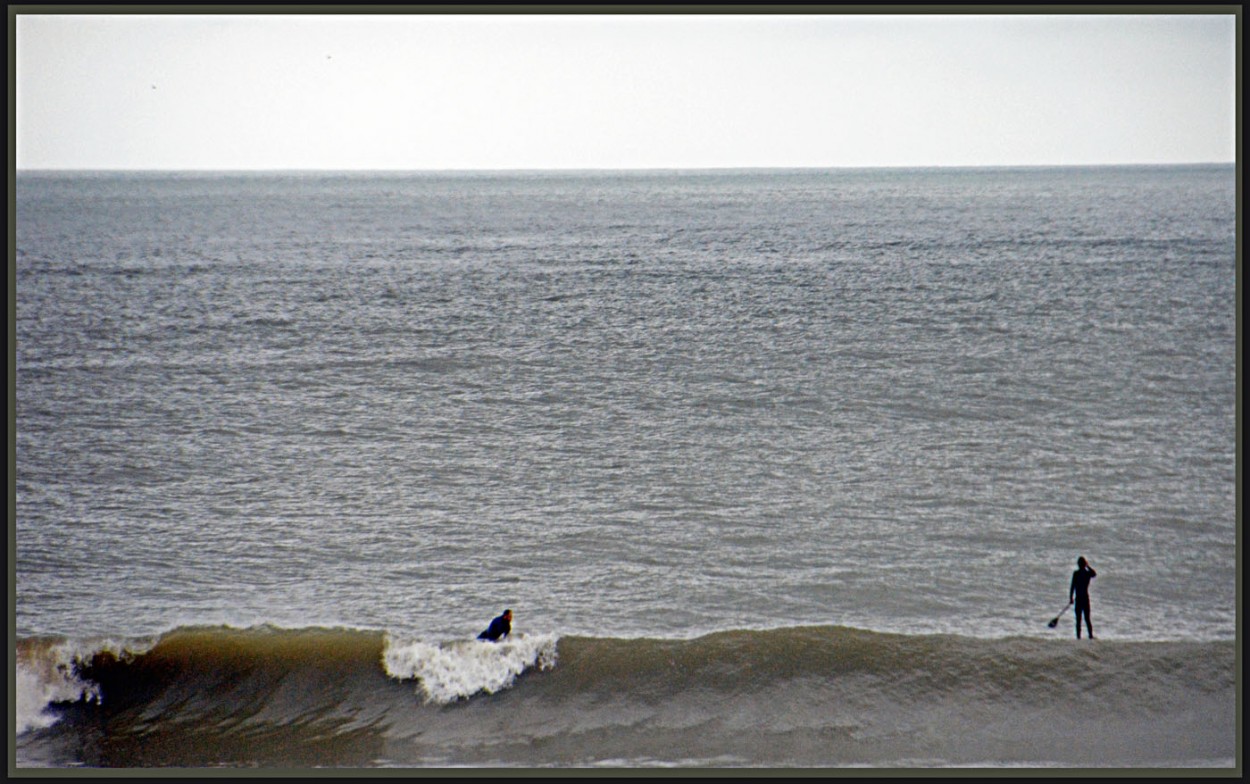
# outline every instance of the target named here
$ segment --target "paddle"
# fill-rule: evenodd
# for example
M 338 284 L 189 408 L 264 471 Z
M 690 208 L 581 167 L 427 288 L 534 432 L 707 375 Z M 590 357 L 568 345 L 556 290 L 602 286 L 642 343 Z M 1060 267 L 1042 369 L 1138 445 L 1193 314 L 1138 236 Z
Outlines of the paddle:
M 1064 612 L 1070 607 L 1072 606 L 1072 602 L 1070 601 L 1057 616 L 1053 619 L 1047 624 L 1049 628 L 1055 628 Z

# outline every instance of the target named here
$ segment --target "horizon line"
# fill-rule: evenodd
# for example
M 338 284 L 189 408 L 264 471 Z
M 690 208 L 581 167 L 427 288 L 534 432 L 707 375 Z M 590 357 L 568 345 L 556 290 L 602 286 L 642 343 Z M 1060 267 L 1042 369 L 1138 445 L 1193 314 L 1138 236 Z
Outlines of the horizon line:
M 637 166 L 477 167 L 405 167 L 401 168 L 349 167 L 134 167 L 108 166 L 90 167 L 64 166 L 14 167 L 14 173 L 278 173 L 546 173 L 709 172 L 862 170 L 881 169 L 1012 169 L 1097 168 L 1128 168 L 1196 166 L 1235 166 L 1239 161 L 1198 160 L 1194 161 L 1144 162 L 932 164 L 846 164 L 824 165 L 736 165 L 714 166 Z

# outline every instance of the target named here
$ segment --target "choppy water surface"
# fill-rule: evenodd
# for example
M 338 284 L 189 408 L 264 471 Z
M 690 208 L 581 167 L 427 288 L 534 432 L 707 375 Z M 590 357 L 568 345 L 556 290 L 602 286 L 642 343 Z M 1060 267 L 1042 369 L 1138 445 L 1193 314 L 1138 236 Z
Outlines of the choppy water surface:
M 519 633 L 557 648 L 694 643 L 704 635 L 818 627 L 857 634 L 956 635 L 955 647 L 1068 640 L 1071 614 L 1053 631 L 1078 554 L 1094 564 L 1094 624 L 1105 641 L 1200 645 L 1221 674 L 1236 627 L 1236 285 L 1233 167 L 468 174 L 20 174 L 16 186 L 16 617 L 18 642 L 51 639 L 104 651 L 103 638 L 133 640 L 206 629 L 351 630 L 434 647 L 472 636 L 506 605 Z M 653 747 L 654 754 L 584 748 L 559 760 L 714 764 L 720 752 Z M 1064 755 L 994 754 L 1008 747 L 933 748 L 937 760 L 1081 763 Z M 898 763 L 903 745 L 877 754 L 852 745 L 829 760 L 795 751 L 792 764 Z M 67 688 L 73 701 L 91 688 L 34 677 L 35 695 Z M 1231 758 L 1220 742 L 1174 754 L 1175 759 Z M 526 660 L 521 679 L 573 677 Z M 727 764 L 787 764 L 784 754 L 727 760 Z M 63 699 L 36 695 L 30 717 Z M 403 751 L 395 765 L 432 759 Z M 490 758 L 449 750 L 448 761 Z

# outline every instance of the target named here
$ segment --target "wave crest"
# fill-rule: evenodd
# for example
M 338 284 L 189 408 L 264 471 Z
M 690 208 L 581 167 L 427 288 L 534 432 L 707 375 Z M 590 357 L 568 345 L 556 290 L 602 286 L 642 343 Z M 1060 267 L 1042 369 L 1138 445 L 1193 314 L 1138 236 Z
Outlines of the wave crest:
M 102 699 L 100 685 L 82 675 L 83 662 L 102 654 L 127 661 L 151 649 L 151 640 L 120 640 L 108 638 L 79 640 L 46 637 L 20 639 L 17 646 L 15 681 L 16 687 L 15 698 L 16 730 L 18 734 L 54 725 L 58 718 L 48 710 L 55 703 L 98 702 Z
M 558 637 L 554 635 L 536 635 L 514 634 L 502 642 L 458 641 L 436 644 L 419 641 L 396 641 L 388 636 L 383 655 L 383 665 L 388 676 L 400 680 L 418 679 L 418 689 L 429 703 L 446 704 L 481 693 L 492 694 L 511 687 L 518 676 L 528 669 L 548 670 L 556 666 Z

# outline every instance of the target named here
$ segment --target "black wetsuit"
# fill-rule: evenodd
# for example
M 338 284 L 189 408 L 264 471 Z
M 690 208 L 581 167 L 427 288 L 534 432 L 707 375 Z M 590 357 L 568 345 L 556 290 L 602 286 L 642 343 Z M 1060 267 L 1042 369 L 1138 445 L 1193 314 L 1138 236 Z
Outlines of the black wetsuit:
M 1081 639 L 1081 620 L 1083 615 L 1090 639 L 1094 638 L 1090 616 L 1089 582 L 1096 576 L 1096 572 L 1086 564 L 1073 573 L 1070 589 L 1070 602 L 1074 602 L 1075 606 L 1076 632 L 1076 637 Z
M 505 616 L 502 615 L 492 620 L 488 628 L 477 636 L 481 640 L 497 641 L 502 637 L 506 637 L 510 632 L 510 620 Z

